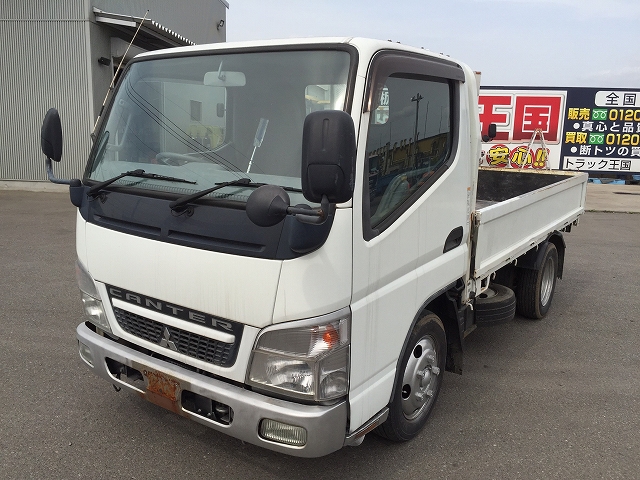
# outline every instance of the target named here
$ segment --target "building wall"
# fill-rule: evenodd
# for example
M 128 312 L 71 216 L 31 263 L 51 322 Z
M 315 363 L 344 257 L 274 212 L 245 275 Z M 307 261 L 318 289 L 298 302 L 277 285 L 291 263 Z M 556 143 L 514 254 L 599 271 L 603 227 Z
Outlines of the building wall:
M 119 36 L 127 41 L 126 35 L 94 21 L 93 6 L 108 12 L 143 17 L 147 9 L 151 10 L 148 17 L 196 43 L 206 43 L 226 41 L 226 26 L 218 30 L 216 26 L 220 20 L 226 20 L 226 5 L 220 0 L 190 0 L 183 2 L 172 0 L 59 0 L 48 2 L 26 2 L 22 0 L 2 0 L 0 8 L 0 83 L 2 90 L 0 97 L 0 180 L 46 181 L 44 158 L 40 148 L 40 130 L 43 118 L 50 107 L 58 108 L 62 122 L 64 143 L 62 161 L 54 166 L 54 173 L 60 178 L 77 178 L 82 176 L 91 146 L 90 135 L 113 74 L 113 66 L 102 66 L 97 61 L 99 57 L 111 57 L 111 36 Z
M 44 2 L 32 2 L 16 0 L 3 0 L 0 6 L 0 18 L 4 20 L 7 19 L 17 20 L 21 19 L 30 21 L 38 19 L 63 20 L 79 20 L 81 21 L 85 19 L 85 2 L 80 0 L 63 0 Z
M 89 55 L 89 66 L 91 73 L 91 77 L 92 100 L 90 114 L 92 121 L 92 128 L 99 113 L 113 77 L 114 67 L 113 62 L 109 65 L 99 64 L 98 59 L 102 57 L 111 59 L 111 36 L 119 34 L 112 29 L 89 21 L 88 25 L 90 42 Z
M 149 12 L 148 17 L 179 34 L 198 44 L 221 42 L 226 41 L 226 25 L 218 30 L 216 26 L 220 20 L 226 21 L 226 6 L 221 0 L 190 0 L 186 1 L 168 0 L 86 0 L 93 6 L 108 12 L 143 17 L 148 8 Z
M 54 165 L 54 172 L 61 177 L 77 177 L 86 160 L 90 145 L 88 133 L 90 123 L 89 112 L 88 69 L 86 51 L 86 23 L 82 6 L 78 7 L 78 2 L 28 2 L 3 0 L 0 12 L 0 83 L 2 87 L 0 98 L 0 179 L 9 180 L 38 181 L 46 180 L 43 155 L 40 148 L 40 130 L 42 121 L 49 107 L 57 107 L 62 119 L 64 143 L 63 160 L 60 165 Z

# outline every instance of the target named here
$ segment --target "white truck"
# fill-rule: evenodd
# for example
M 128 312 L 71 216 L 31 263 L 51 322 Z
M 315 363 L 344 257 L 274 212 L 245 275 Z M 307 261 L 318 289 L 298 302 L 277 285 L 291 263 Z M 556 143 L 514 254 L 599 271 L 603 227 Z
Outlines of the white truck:
M 522 316 L 538 319 L 546 315 L 564 262 L 563 232 L 569 231 L 584 211 L 587 176 L 583 173 L 479 168 L 481 149 L 477 77 L 468 66 L 441 55 L 389 42 L 357 38 L 330 38 L 192 46 L 139 55 L 127 66 L 101 119 L 83 179 L 63 180 L 54 177 L 51 162 L 62 158 L 62 130 L 57 110 L 49 110 L 40 133 L 50 180 L 70 185 L 71 202 L 77 207 L 77 276 L 86 318 L 76 329 L 80 357 L 93 372 L 114 385 L 211 428 L 259 446 L 296 456 L 317 457 L 361 441 L 372 430 L 394 441 L 407 441 L 420 432 L 435 404 L 445 371 L 461 373 L 465 336 L 479 324 L 511 320 L 517 308 Z

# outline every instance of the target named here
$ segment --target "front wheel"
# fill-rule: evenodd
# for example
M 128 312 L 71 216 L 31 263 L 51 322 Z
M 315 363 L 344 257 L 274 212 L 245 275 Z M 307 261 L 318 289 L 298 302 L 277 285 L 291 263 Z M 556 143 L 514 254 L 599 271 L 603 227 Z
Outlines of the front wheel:
M 408 344 L 397 372 L 395 389 L 389 408 L 389 414 L 387 420 L 375 432 L 393 441 L 408 441 L 418 434 L 425 424 L 435 404 L 442 382 L 444 371 L 447 345 L 445 330 L 439 316 L 427 311 L 416 324 L 410 336 Z
M 529 269 L 521 268 L 518 275 L 517 300 L 517 312 L 523 316 L 532 319 L 542 319 L 547 313 L 550 307 L 555 289 L 558 272 L 558 255 L 557 250 L 554 244 L 549 242 L 546 247 L 541 265 L 539 269 Z

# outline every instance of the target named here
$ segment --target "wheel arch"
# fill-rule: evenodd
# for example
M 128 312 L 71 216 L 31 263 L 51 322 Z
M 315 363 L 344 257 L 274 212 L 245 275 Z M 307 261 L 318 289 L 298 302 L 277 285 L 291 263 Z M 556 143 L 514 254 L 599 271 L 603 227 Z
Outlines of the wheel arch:
M 400 364 L 406 352 L 411 335 L 418 321 L 428 312 L 436 314 L 440 319 L 445 329 L 447 344 L 446 371 L 462 374 L 464 318 L 461 319 L 455 306 L 456 297 L 459 298 L 457 294 L 461 289 L 462 279 L 459 280 L 445 287 L 428 298 L 421 306 L 415 315 L 410 327 L 406 333 L 402 348 L 399 353 L 396 365 L 396 373 L 400 367 Z M 389 402 L 393 401 L 394 396 L 396 392 L 398 379 L 396 374 Z
M 562 232 L 554 231 L 548 236 L 546 240 L 527 252 L 518 259 L 517 267 L 537 270 L 541 268 L 547 244 L 552 243 L 556 248 L 558 255 L 558 266 L 557 277 L 562 279 L 564 260 L 565 256 L 566 244 Z
M 555 232 L 549 237 L 548 241 L 554 244 L 556 248 L 558 255 L 558 264 L 557 277 L 562 279 L 564 262 L 565 256 L 566 244 L 563 236 L 561 232 Z

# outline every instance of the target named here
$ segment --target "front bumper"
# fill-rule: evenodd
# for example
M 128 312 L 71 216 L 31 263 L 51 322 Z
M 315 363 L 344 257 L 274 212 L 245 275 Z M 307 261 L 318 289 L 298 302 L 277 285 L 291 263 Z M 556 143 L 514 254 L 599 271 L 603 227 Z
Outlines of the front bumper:
M 97 375 L 117 386 L 137 394 L 147 400 L 204 425 L 246 442 L 294 456 L 307 457 L 319 457 L 340 449 L 345 443 L 347 419 L 347 404 L 345 400 L 332 406 L 304 405 L 265 396 L 197 373 L 159 359 L 148 356 L 95 333 L 82 323 L 77 328 L 77 339 L 90 351 L 93 362 L 92 368 Z M 307 432 L 307 443 L 303 446 L 291 446 L 267 440 L 259 436 L 259 426 L 262 419 L 268 419 L 305 428 Z M 228 424 L 217 422 L 186 409 L 182 403 L 183 392 L 189 392 L 228 406 L 233 410 L 233 420 Z M 107 358 L 141 372 L 144 381 L 138 382 L 140 387 L 116 378 L 107 365 Z

